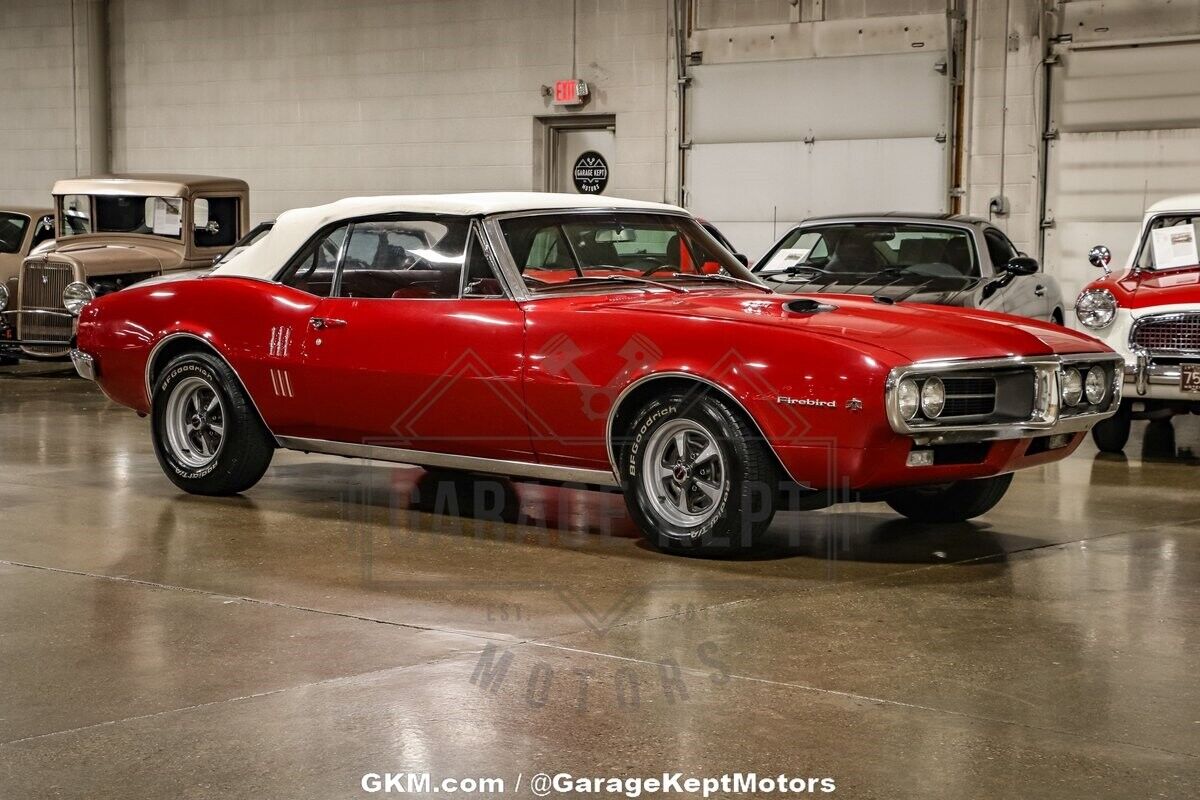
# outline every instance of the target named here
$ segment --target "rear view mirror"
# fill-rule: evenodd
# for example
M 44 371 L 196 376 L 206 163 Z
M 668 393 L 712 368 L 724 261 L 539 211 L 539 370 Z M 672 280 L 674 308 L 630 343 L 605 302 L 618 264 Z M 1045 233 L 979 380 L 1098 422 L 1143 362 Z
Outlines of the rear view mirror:
M 1005 271 L 1013 275 L 1022 276 L 1035 274 L 1039 271 L 1040 267 L 1037 260 L 1028 256 L 1016 256 L 1009 260 L 1004 267 Z
M 1090 251 L 1088 257 L 1089 262 L 1095 267 L 1103 270 L 1106 274 L 1110 271 L 1108 267 L 1111 260 L 1111 251 L 1105 245 L 1096 245 Z

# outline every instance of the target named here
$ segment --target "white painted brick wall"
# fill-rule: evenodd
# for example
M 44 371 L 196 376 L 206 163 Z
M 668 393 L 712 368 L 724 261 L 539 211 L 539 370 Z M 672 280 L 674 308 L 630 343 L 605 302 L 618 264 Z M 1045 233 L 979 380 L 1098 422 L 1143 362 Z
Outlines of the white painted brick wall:
M 1040 246 L 1039 181 L 1044 76 L 1039 65 L 1044 47 L 1037 27 L 1039 0 L 980 0 L 967 6 L 971 53 L 968 92 L 967 186 L 966 213 L 988 218 L 990 198 L 1003 193 L 1010 202 L 1010 215 L 990 217 L 1023 250 L 1036 254 Z M 1017 50 L 1009 51 L 1009 33 L 1016 33 Z
M 113 167 L 129 171 L 192 171 L 232 175 L 250 181 L 254 219 L 269 218 L 290 207 L 315 204 L 354 194 L 520 189 L 533 188 L 533 117 L 556 113 L 538 89 L 572 73 L 572 0 L 259 0 L 113 0 Z M 609 194 L 659 200 L 674 196 L 665 182 L 665 138 L 669 122 L 668 47 L 669 5 L 661 0 L 577 0 L 577 74 L 595 88 L 587 113 L 616 113 L 617 152 Z
M 75 174 L 75 135 L 71 51 L 70 0 L 3 0 L 0 4 L 0 204 L 50 204 L 49 190 L 54 180 Z

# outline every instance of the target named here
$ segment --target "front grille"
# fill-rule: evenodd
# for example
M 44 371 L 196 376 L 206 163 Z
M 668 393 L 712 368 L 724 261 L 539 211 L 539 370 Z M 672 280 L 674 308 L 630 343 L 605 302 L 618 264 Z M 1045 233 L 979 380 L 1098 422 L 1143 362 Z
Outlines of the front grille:
M 943 381 L 946 397 L 945 406 L 940 417 L 961 417 L 993 414 L 996 406 L 996 379 L 988 377 L 944 377 Z
M 1132 348 L 1147 350 L 1152 355 L 1160 353 L 1170 355 L 1195 354 L 1200 356 L 1200 312 L 1186 313 L 1146 317 L 1136 322 L 1130 338 Z
M 20 285 L 21 296 L 19 309 L 23 312 L 36 311 L 48 311 L 63 312 L 62 293 L 66 286 L 75 279 L 71 265 L 48 262 L 24 264 Z M 62 341 L 64 347 L 33 346 L 25 348 L 31 355 L 57 356 L 66 354 L 73 331 L 73 321 L 70 317 L 35 313 L 20 313 L 18 317 L 18 339 Z

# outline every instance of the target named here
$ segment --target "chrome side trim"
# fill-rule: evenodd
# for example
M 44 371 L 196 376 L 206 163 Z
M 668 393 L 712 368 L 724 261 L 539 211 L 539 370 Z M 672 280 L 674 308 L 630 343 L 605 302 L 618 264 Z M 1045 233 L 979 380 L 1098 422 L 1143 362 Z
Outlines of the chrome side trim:
M 176 332 L 166 335 L 156 343 L 148 355 L 144 371 L 144 377 L 147 403 L 147 407 L 152 408 L 153 404 L 153 394 L 151 368 L 158 353 L 167 342 L 179 338 L 190 338 L 202 343 L 219 358 L 224 362 L 234 375 L 268 433 L 275 439 L 270 427 L 243 379 L 231 362 L 210 341 L 196 334 L 185 332 Z
M 281 447 L 293 450 L 352 458 L 362 458 L 427 467 L 454 469 L 526 478 L 612 487 L 620 486 L 613 475 L 606 471 L 517 461 L 476 457 L 392 447 L 296 437 L 281 436 L 276 438 Z
M 92 356 L 77 349 L 70 350 L 70 357 L 76 371 L 82 378 L 92 381 L 96 381 L 96 370 L 95 361 Z
M 704 384 L 719 391 L 724 397 L 735 404 L 753 424 L 759 435 L 769 446 L 783 470 L 790 480 L 796 481 L 777 451 L 774 444 L 766 435 L 759 423 L 744 405 L 726 388 L 708 379 L 692 373 L 677 371 L 655 373 L 641 377 L 624 388 L 613 401 L 606 423 L 605 436 L 607 454 L 610 462 L 613 478 L 619 485 L 620 473 L 613 447 L 614 436 L 613 426 L 617 412 L 628 395 L 638 387 L 648 382 L 662 379 L 683 378 Z
M 957 441 L 978 441 L 1019 438 L 1087 430 L 1094 424 L 1115 414 L 1120 404 L 1125 369 L 1123 357 L 1112 353 L 1015 356 L 993 359 L 924 361 L 891 369 L 885 384 L 885 408 L 890 425 L 895 433 L 910 436 L 921 444 Z M 1030 419 L 958 425 L 929 422 L 915 425 L 903 418 L 899 411 L 895 388 L 905 377 L 1003 368 L 1028 367 L 1034 371 L 1035 383 L 1034 410 Z M 1108 363 L 1111 371 L 1107 408 L 1102 411 L 1069 414 L 1062 411 L 1059 378 L 1064 365 L 1081 363 Z

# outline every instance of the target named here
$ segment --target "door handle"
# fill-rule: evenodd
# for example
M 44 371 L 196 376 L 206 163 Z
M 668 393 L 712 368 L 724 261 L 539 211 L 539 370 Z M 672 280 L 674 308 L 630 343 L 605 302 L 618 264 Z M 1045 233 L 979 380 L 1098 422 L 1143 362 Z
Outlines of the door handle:
M 348 324 L 345 320 L 325 317 L 313 317 L 309 319 L 311 327 L 317 330 L 339 327 L 344 327 Z
M 1035 288 L 1034 293 L 1036 296 L 1041 297 L 1045 296 L 1045 289 L 1044 285 L 1037 285 Z

